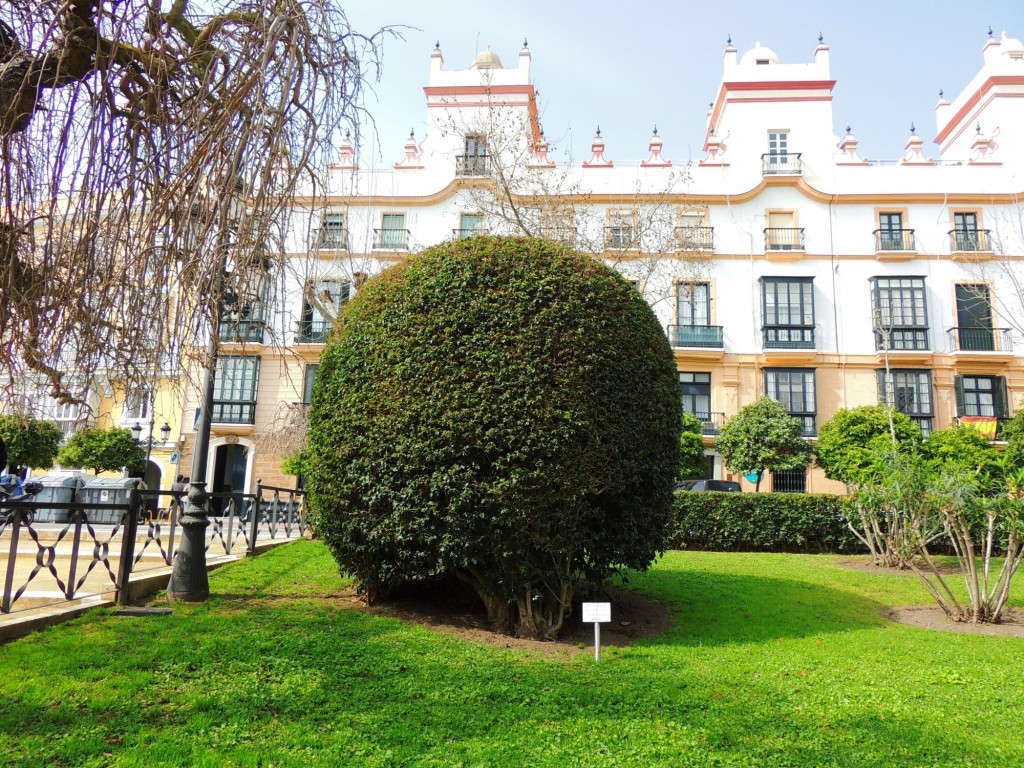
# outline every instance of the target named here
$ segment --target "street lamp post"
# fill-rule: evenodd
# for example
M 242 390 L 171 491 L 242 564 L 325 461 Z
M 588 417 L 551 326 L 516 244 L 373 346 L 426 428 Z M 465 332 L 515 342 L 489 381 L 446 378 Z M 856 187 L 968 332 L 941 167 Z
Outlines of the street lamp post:
M 236 193 L 229 202 L 227 220 L 222 223 L 217 238 L 216 248 L 220 266 L 212 286 L 209 338 L 205 363 L 204 379 L 192 461 L 188 502 L 180 521 L 182 532 L 167 590 L 167 600 L 193 602 L 205 600 L 209 595 L 209 583 L 206 562 L 205 529 L 209 526 L 208 509 L 209 494 L 206 488 L 206 480 L 217 362 L 219 350 L 219 332 L 225 310 L 239 301 L 239 291 L 228 287 L 227 279 L 232 276 L 240 280 L 245 288 L 244 276 L 228 272 L 231 243 L 231 228 L 239 222 L 244 212 L 244 204 L 239 196 L 243 187 L 239 181 L 236 185 Z

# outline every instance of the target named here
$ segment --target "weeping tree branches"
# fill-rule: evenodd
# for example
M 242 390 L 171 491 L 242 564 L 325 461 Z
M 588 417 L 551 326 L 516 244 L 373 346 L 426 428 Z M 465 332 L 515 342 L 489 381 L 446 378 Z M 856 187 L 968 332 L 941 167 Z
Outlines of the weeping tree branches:
M 0 366 L 17 375 L 40 374 L 58 399 L 73 398 L 67 379 L 100 372 L 130 380 L 142 379 L 157 363 L 175 365 L 175 357 L 206 335 L 218 292 L 211 289 L 229 268 L 235 293 L 245 293 L 248 274 L 271 266 L 284 253 L 292 227 L 288 214 L 294 194 L 323 194 L 333 143 L 344 129 L 355 129 L 361 115 L 361 88 L 379 72 L 381 39 L 390 29 L 366 37 L 351 29 L 343 11 L 330 0 L 175 0 L 172 4 L 155 0 L 11 0 L 0 14 Z

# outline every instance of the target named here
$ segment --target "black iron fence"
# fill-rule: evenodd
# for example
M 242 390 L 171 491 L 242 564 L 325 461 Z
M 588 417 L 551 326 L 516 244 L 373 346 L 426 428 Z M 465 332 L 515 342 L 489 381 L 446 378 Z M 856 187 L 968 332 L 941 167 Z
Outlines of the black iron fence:
M 132 489 L 113 503 L 6 502 L 0 506 L 0 551 L 6 558 L 2 574 L 3 582 L 0 615 L 71 601 L 114 594 L 119 603 L 128 602 L 130 575 L 161 570 L 173 565 L 180 536 L 179 520 L 187 503 L 183 492 Z M 206 552 L 211 558 L 253 554 L 259 544 L 301 538 L 309 529 L 305 499 L 303 491 L 266 486 L 258 481 L 255 493 L 237 493 L 230 490 L 210 494 Z M 33 520 L 44 510 L 68 522 L 56 524 L 37 523 Z

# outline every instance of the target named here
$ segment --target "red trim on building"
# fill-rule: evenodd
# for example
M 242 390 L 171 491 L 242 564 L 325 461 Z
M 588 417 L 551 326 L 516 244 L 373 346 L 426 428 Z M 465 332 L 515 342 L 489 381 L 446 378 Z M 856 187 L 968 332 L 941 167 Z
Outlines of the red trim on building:
M 978 104 L 986 93 L 998 85 L 1003 86 L 1017 85 L 1024 86 L 1024 76 L 1014 75 L 1007 75 L 1003 76 L 993 76 L 987 79 L 979 88 L 963 105 L 934 139 L 934 143 L 939 144 L 943 143 L 950 134 Z
M 515 95 L 528 97 L 526 104 L 528 109 L 534 143 L 540 142 L 540 134 L 539 115 L 536 100 L 536 93 L 533 84 L 510 84 L 506 85 L 454 86 L 424 86 L 424 92 L 428 99 L 428 107 L 441 106 L 451 108 L 453 104 L 430 104 L 430 97 L 459 96 L 510 96 Z M 522 106 L 523 102 L 497 101 L 462 102 L 456 106 L 477 107 L 500 106 Z

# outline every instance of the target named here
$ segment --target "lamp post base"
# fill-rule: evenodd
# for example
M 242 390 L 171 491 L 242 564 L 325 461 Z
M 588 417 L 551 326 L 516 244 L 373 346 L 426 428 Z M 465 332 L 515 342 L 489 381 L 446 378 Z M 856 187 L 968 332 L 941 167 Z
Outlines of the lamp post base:
M 175 556 L 172 573 L 167 588 L 167 599 L 172 602 L 199 602 L 208 598 L 210 593 L 206 557 L 205 530 L 209 524 L 206 507 L 207 497 L 205 489 L 205 482 L 194 482 L 191 487 L 188 497 L 188 505 L 180 522 L 182 528 L 180 541 Z

